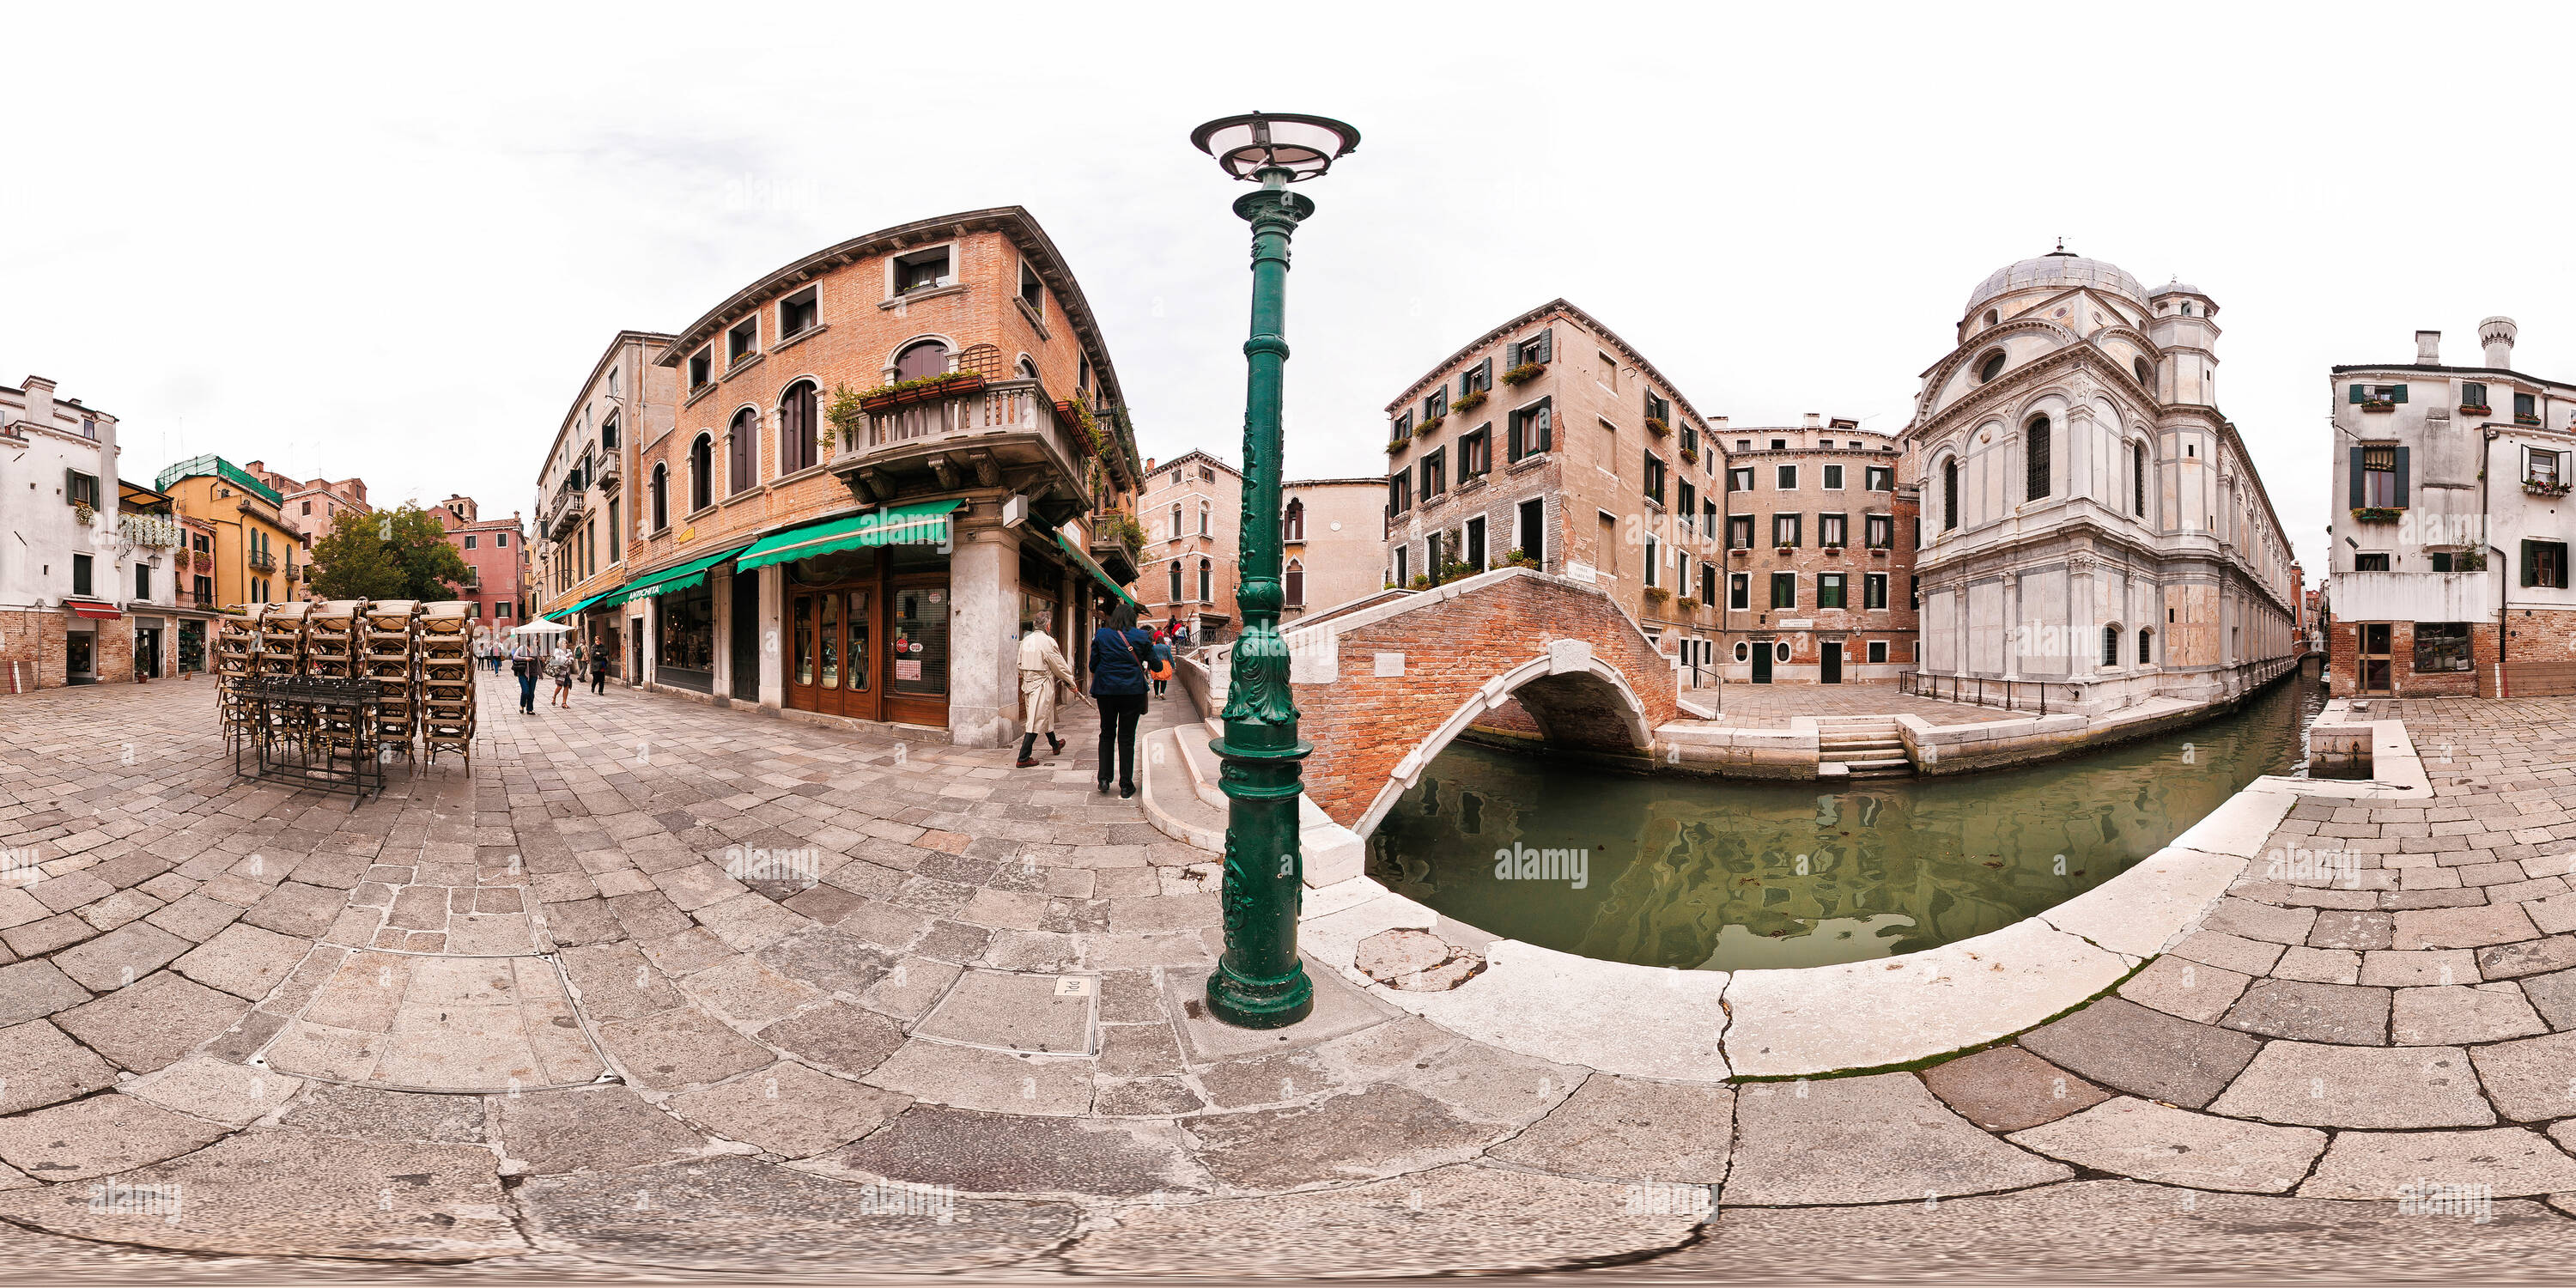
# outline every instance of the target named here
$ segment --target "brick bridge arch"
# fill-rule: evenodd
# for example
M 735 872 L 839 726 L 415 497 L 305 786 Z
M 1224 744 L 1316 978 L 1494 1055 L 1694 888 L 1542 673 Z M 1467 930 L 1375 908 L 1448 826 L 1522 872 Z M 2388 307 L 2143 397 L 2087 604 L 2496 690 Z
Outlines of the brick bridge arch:
M 1679 716 L 1672 666 L 1621 607 L 1592 585 L 1527 569 L 1497 570 L 1383 603 L 1362 601 L 1297 624 L 1289 633 L 1292 684 L 1304 735 L 1317 746 L 1304 771 L 1305 792 L 1336 823 L 1366 836 L 1441 750 L 1475 723 L 1525 724 L 1555 747 L 1648 764 L 1656 727 Z

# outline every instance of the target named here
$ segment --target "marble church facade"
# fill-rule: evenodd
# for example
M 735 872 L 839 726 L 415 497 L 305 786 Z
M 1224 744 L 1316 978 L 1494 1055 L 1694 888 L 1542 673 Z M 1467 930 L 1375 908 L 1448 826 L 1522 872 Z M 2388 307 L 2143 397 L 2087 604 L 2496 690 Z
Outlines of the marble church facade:
M 2294 663 L 2296 575 L 2289 544 L 2235 427 L 2216 406 L 2216 302 L 2179 281 L 2149 291 L 2120 267 L 2062 251 L 2000 268 L 1972 292 L 1950 351 L 1925 372 L 1913 419 L 1904 432 L 1905 458 L 1921 496 L 1922 539 L 1917 557 L 1922 660 L 1909 687 L 1946 698 L 1955 692 L 2027 708 L 2101 715 L 2161 697 L 2203 703 L 2225 700 L 2272 679 Z

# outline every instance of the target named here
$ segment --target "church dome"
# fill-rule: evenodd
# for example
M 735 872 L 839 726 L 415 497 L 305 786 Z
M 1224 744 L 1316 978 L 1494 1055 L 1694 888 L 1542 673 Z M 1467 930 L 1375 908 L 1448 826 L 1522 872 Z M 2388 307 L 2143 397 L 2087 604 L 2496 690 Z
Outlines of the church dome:
M 2006 294 L 2024 290 L 2087 287 L 2103 289 L 2143 304 L 2147 298 L 2144 288 L 2131 274 L 2111 263 L 2082 257 L 2061 249 L 2046 255 L 2016 262 L 1990 274 L 1973 291 L 1966 311 L 1972 313 L 1986 302 Z

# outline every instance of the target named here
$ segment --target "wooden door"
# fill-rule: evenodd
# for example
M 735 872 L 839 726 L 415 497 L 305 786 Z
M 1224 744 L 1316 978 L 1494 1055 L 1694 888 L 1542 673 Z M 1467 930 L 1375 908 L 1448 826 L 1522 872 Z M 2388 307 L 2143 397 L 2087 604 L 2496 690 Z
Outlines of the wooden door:
M 1840 684 L 1842 676 L 1843 646 L 1840 642 L 1823 642 L 1820 663 L 1820 682 L 1826 684 Z
M 2393 629 L 2388 623 L 2364 623 L 2359 628 L 2359 689 L 2364 695 L 2387 695 L 2393 692 L 2391 649 Z
M 875 595 L 871 586 L 795 590 L 791 596 L 787 625 L 787 700 L 791 708 L 866 720 L 882 719 L 872 645 L 877 631 Z

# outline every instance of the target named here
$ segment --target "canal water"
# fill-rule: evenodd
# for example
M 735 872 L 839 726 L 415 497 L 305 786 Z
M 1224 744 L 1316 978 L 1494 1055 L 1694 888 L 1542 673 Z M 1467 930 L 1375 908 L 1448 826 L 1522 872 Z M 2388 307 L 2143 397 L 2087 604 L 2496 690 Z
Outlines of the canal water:
M 1724 970 L 1833 964 L 1917 951 L 1996 930 L 2082 893 L 2156 852 L 2259 775 L 2302 772 L 2304 732 L 2324 703 L 2322 687 L 2295 673 L 2235 713 L 2151 739 L 2023 769 L 1947 777 L 1862 780 L 1835 791 L 1810 783 L 1642 776 L 1459 743 L 1440 754 L 1369 839 L 1369 874 L 1397 891 L 1483 931 L 1590 957 L 1655 966 Z

